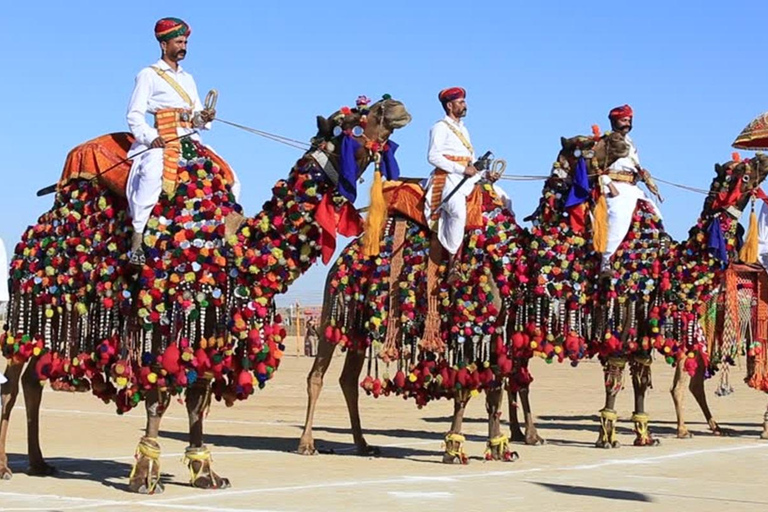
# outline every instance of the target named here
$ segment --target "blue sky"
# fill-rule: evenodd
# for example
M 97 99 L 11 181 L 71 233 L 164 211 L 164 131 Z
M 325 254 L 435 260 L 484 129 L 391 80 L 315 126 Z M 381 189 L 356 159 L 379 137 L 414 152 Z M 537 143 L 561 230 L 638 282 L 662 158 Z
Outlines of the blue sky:
M 314 117 L 353 103 L 360 93 L 377 99 L 386 92 L 406 103 L 414 122 L 393 137 L 400 144 L 399 159 L 404 176 L 427 176 L 426 151 L 429 126 L 443 114 L 435 96 L 441 88 L 458 84 L 468 89 L 469 114 L 466 121 L 479 154 L 488 149 L 508 160 L 508 174 L 546 174 L 559 148 L 559 137 L 589 132 L 593 123 L 606 129 L 608 109 L 627 102 L 636 110 L 634 137 L 644 166 L 661 178 L 707 189 L 714 163 L 729 159 L 733 139 L 752 118 L 768 108 L 766 43 L 760 23 L 768 18 L 767 1 L 521 2 L 390 1 L 383 3 L 226 1 L 177 3 L 149 1 L 114 3 L 70 0 L 66 2 L 11 2 L 4 5 L 0 25 L 0 97 L 3 122 L 0 128 L 0 146 L 3 150 L 3 185 L 0 189 L 0 234 L 11 251 L 24 229 L 51 205 L 52 197 L 36 198 L 35 191 L 56 181 L 68 150 L 99 134 L 126 130 L 125 111 L 137 71 L 156 60 L 159 53 L 153 34 L 154 21 L 163 16 L 183 17 L 194 28 L 184 67 L 194 75 L 202 96 L 210 87 L 219 89 L 219 117 L 304 141 L 315 131 Z M 275 181 L 285 176 L 300 152 L 220 124 L 203 137 L 238 170 L 243 186 L 242 202 L 249 216 L 257 213 Z M 679 239 L 696 220 L 703 197 L 661 185 L 667 229 Z M 319 303 L 326 268 L 318 263 L 279 302 Z M 534 210 L 541 183 L 504 182 L 520 218 Z M 362 193 L 358 205 L 365 205 L 368 197 Z

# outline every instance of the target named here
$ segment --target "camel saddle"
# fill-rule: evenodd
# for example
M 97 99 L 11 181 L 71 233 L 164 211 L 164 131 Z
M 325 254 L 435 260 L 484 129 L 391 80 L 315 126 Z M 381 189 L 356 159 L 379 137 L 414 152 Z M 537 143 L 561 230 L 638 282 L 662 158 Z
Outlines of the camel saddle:
M 121 197 L 126 197 L 126 186 L 132 161 L 126 157 L 135 139 L 132 134 L 125 132 L 118 132 L 100 136 L 79 145 L 72 149 L 67 156 L 62 173 L 56 188 L 60 189 L 70 182 L 77 179 L 95 179 Z M 234 183 L 232 171 L 227 163 L 210 149 L 205 147 L 210 158 L 222 171 L 226 180 L 230 183 Z
M 424 214 L 424 209 L 426 198 L 426 192 L 416 179 L 403 178 L 405 179 L 386 181 L 383 185 L 383 191 L 389 214 L 400 214 L 426 227 L 430 226 Z M 502 203 L 493 191 L 491 186 L 488 191 L 483 183 L 478 183 L 467 198 L 467 213 L 466 230 L 479 228 L 483 226 L 483 215 L 484 201 L 490 199 L 494 206 L 502 206 Z M 433 209 L 437 207 L 437 204 L 432 204 Z

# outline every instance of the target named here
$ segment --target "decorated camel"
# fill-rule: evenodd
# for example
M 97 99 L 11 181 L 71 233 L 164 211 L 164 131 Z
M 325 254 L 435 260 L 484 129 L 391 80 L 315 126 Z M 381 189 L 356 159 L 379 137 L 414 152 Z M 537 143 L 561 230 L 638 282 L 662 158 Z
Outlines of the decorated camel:
M 397 181 L 386 184 L 385 195 L 389 210 L 377 254 L 369 255 L 365 236 L 355 240 L 347 246 L 329 273 L 325 290 L 318 353 L 308 378 L 308 403 L 307 418 L 299 446 L 300 454 L 316 453 L 312 431 L 314 412 L 326 372 L 337 344 L 348 350 L 340 382 L 349 410 L 354 440 L 359 453 L 377 452 L 365 442 L 358 409 L 359 385 L 372 396 L 396 394 L 415 399 L 419 407 L 436 398 L 454 399 L 454 421 L 446 438 L 445 462 L 467 462 L 463 449 L 462 420 L 464 408 L 471 396 L 486 388 L 498 391 L 488 395 L 489 431 L 487 458 L 505 460 L 516 459 L 501 431 L 499 377 L 492 364 L 510 372 L 512 362 L 496 356 L 498 337 L 495 333 L 501 317 L 514 314 L 517 295 L 508 275 L 523 275 L 516 268 L 524 268 L 523 247 L 525 233 L 517 226 L 513 213 L 503 207 L 489 182 L 480 182 L 468 199 L 468 218 L 459 277 L 449 285 L 446 256 L 432 238 L 423 213 L 424 192 L 416 183 Z M 359 377 L 367 360 L 367 375 L 360 385 Z
M 734 390 L 730 383 L 731 367 L 741 361 L 746 369 L 745 381 L 750 387 L 768 393 L 768 274 L 760 263 L 733 262 L 728 268 L 718 293 L 713 296 L 702 312 L 702 324 L 706 338 L 709 356 L 709 365 L 701 365 L 692 376 L 682 375 L 672 390 L 675 403 L 678 437 L 687 437 L 691 435 L 686 425 L 683 404 L 683 390 L 689 379 L 691 388 L 701 389 L 694 394 L 705 412 L 705 417 L 710 425 L 717 425 L 709 410 L 704 392 L 704 380 L 720 371 L 720 379 L 715 393 L 720 396 L 730 395 Z M 763 418 L 762 439 L 768 439 L 768 412 Z
M 397 173 L 391 132 L 411 122 L 404 105 L 388 96 L 373 104 L 362 96 L 354 109 L 345 107 L 328 118 L 318 117 L 318 131 L 309 150 L 296 162 L 287 179 L 278 182 L 260 214 L 244 219 L 231 191 L 232 184 L 219 158 L 194 140 L 182 140 L 177 191 L 173 198 L 163 194 L 144 232 L 146 264 L 134 272 L 127 262 L 131 235 L 119 172 L 124 186 L 128 163 L 123 160 L 132 138 L 127 134 L 106 135 L 77 147 L 70 154 L 52 208 L 27 230 L 16 248 L 11 267 L 11 298 L 8 325 L 0 343 L 9 364 L 6 372 L 9 382 L 2 385 L 3 405 L 0 433 L 0 477 L 11 478 L 5 450 L 9 418 L 22 382 L 27 414 L 30 473 L 45 475 L 54 471 L 43 459 L 38 436 L 42 381 L 49 380 L 54 389 L 89 390 L 106 402 L 113 401 L 121 413 L 145 401 L 148 422 L 136 451 L 136 463 L 130 477 L 130 490 L 143 493 L 161 492 L 158 436 L 160 421 L 173 395 L 186 393 L 190 445 L 185 455 L 193 487 L 222 488 L 230 483 L 212 471 L 210 453 L 203 443 L 203 415 L 213 396 L 229 403 L 246 398 L 273 376 L 281 360 L 284 333 L 273 305 L 273 296 L 284 291 L 322 255 L 326 260 L 334 251 L 336 232 L 354 236 L 363 228 L 354 206 L 357 179 L 371 162 L 376 161 L 376 175 Z

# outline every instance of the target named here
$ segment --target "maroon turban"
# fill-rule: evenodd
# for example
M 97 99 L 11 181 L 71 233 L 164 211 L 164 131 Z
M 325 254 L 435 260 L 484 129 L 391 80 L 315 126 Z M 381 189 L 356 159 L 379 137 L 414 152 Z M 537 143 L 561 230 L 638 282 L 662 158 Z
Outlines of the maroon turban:
M 461 99 L 466 97 L 466 92 L 464 88 L 458 87 L 450 87 L 452 88 L 447 88 L 440 91 L 438 97 L 440 102 L 444 105 L 449 102 L 454 100 Z
M 609 113 L 609 119 L 613 120 L 628 117 L 633 117 L 633 111 L 630 106 L 625 104 L 625 105 L 612 109 Z
M 183 36 L 189 37 L 191 34 L 191 29 L 187 23 L 180 19 L 170 17 L 161 19 L 157 22 L 154 29 L 156 38 L 159 42 L 168 41 L 176 37 Z

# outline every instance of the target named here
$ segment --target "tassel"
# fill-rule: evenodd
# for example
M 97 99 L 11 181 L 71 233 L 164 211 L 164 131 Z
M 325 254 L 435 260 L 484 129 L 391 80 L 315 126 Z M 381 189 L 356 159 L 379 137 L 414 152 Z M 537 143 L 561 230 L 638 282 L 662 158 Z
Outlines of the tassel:
M 754 208 L 754 201 L 753 201 L 750 215 L 749 228 L 742 248 L 739 255 L 742 262 L 752 264 L 757 262 L 758 254 L 758 228 L 757 217 Z
M 601 134 L 599 126 L 596 124 L 591 126 L 592 134 L 593 134 L 593 138 L 595 141 L 599 141 L 602 135 Z
M 596 252 L 603 253 L 606 251 L 607 247 L 608 223 L 607 202 L 602 192 L 598 197 L 596 205 L 593 211 L 593 247 Z
M 732 161 L 738 163 L 741 161 L 741 158 L 739 153 L 737 152 L 733 152 L 731 156 L 732 156 Z
M 378 256 L 380 251 L 380 242 L 382 232 L 386 218 L 387 210 L 387 205 L 383 193 L 383 187 L 381 171 L 377 161 L 376 168 L 374 174 L 374 178 L 370 193 L 370 205 L 366 221 L 364 240 L 364 253 L 366 257 Z

